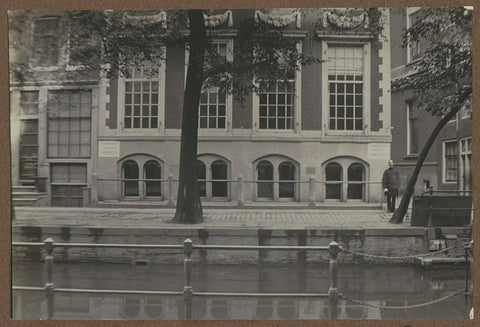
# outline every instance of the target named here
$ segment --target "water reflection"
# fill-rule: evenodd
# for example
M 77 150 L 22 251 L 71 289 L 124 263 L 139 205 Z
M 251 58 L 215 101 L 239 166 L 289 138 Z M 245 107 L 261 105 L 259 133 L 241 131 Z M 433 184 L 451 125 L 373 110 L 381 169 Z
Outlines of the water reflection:
M 339 290 L 350 298 L 379 306 L 409 306 L 434 300 L 462 288 L 464 284 L 463 271 L 458 269 L 433 271 L 425 271 L 410 267 L 368 266 L 345 266 L 340 269 Z M 241 292 L 324 293 L 328 291 L 329 283 L 328 266 L 226 266 L 198 265 L 194 267 L 192 284 L 195 292 Z M 183 289 L 183 267 L 179 265 L 151 265 L 142 267 L 114 264 L 58 264 L 54 266 L 54 281 L 56 287 L 99 289 L 162 290 L 178 291 Z M 55 319 L 133 319 L 137 320 L 160 319 L 185 319 L 184 302 L 181 296 L 96 295 L 57 293 L 55 297 Z M 331 319 L 330 301 L 324 298 L 260 298 L 194 297 L 192 305 L 192 319 Z M 460 294 L 449 299 L 429 306 L 407 309 L 382 309 L 360 305 L 352 301 L 339 300 L 336 312 L 339 319 L 467 319 L 471 304 L 470 298 Z M 14 291 L 12 297 L 13 319 L 45 319 L 47 307 L 44 292 Z M 45 267 L 39 263 L 14 263 L 13 268 L 13 284 L 24 286 L 43 286 L 45 279 Z

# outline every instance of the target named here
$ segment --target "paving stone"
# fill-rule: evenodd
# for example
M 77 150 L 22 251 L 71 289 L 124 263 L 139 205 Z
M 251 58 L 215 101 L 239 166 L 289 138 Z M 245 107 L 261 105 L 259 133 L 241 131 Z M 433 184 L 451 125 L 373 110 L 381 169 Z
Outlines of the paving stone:
M 204 209 L 205 222 L 195 225 L 197 227 L 233 227 L 254 228 L 258 227 L 267 228 L 394 228 L 409 226 L 409 219 L 405 220 L 403 224 L 395 225 L 388 222 L 392 215 L 380 210 L 330 210 L 314 209 L 310 210 L 304 209 L 300 210 L 290 209 L 235 209 L 227 208 L 225 209 Z M 15 219 L 12 225 L 27 226 L 60 226 L 65 227 L 72 226 L 126 228 L 177 227 L 186 226 L 182 224 L 174 224 L 169 222 L 174 214 L 175 208 L 164 208 L 154 209 L 140 208 L 136 210 L 121 208 L 75 208 L 31 207 L 16 207 L 15 212 Z

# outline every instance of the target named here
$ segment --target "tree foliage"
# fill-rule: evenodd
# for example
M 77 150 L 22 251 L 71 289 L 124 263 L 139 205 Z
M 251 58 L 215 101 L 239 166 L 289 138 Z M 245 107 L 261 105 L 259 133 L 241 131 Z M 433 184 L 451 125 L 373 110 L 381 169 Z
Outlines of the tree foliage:
M 407 211 L 420 171 L 429 151 L 440 131 L 457 113 L 460 109 L 471 110 L 472 84 L 472 11 L 461 7 L 456 8 L 423 8 L 420 19 L 404 32 L 404 46 L 422 46 L 423 51 L 422 56 L 411 64 L 411 73 L 392 82 L 392 88 L 397 91 L 412 90 L 416 107 L 425 110 L 435 116 L 444 116 L 436 125 L 419 155 L 415 168 L 411 176 L 400 204 L 391 219 L 390 223 L 401 223 Z
M 71 20 L 75 25 L 72 39 L 79 44 L 87 39 L 99 41 L 97 45 L 101 45 L 101 65 L 107 79 L 120 75 L 129 76 L 132 66 L 141 66 L 146 63 L 159 62 L 166 59 L 163 48 L 188 48 L 190 42 L 187 10 L 169 10 L 165 20 L 158 19 L 159 11 L 139 11 L 88 11 L 70 12 Z M 291 78 L 294 71 L 300 70 L 302 66 L 320 62 L 318 58 L 302 54 L 297 48 L 297 40 L 284 34 L 285 28 L 251 18 L 243 19 L 239 26 L 235 38 L 235 49 L 232 61 L 221 60 L 213 43 L 214 38 L 221 37 L 222 29 L 207 27 L 205 66 L 202 78 L 204 87 L 217 86 L 221 92 L 234 95 L 237 100 L 242 100 L 253 91 L 258 92 L 259 79 L 274 81 Z M 81 54 L 85 63 L 95 69 L 96 57 L 92 56 L 94 42 L 90 41 Z M 203 14 L 209 14 L 209 10 L 204 10 Z
M 468 105 L 471 98 L 472 88 L 472 11 L 461 7 L 442 7 L 438 8 L 422 8 L 421 20 L 419 19 L 409 28 L 404 33 L 404 46 L 422 45 L 425 49 L 420 58 L 412 63 L 411 67 L 412 73 L 392 82 L 392 89 L 399 91 L 408 89 L 413 90 L 416 106 L 438 116 L 447 114 L 450 110 L 459 110 L 463 105 Z

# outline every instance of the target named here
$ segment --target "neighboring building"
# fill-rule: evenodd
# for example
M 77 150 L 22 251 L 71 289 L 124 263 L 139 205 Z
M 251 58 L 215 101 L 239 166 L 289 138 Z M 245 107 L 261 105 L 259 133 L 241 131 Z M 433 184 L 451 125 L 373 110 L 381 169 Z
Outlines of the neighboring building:
M 438 136 L 425 161 L 415 187 L 416 195 L 422 192 L 427 188 L 432 187 L 436 190 L 472 190 L 472 120 L 470 111 L 466 109 L 460 111 L 456 118 L 447 123 Z M 391 99 L 392 103 L 392 158 L 400 170 L 401 187 L 399 192 L 403 192 L 416 164 L 418 156 L 431 132 L 441 118 L 416 108 L 414 95 L 411 91 L 397 92 L 393 90 Z M 421 57 L 427 44 L 417 44 L 406 47 L 402 47 L 403 42 L 402 37 L 403 30 L 409 27 L 414 20 L 421 19 L 422 12 L 420 7 L 413 7 L 409 8 L 391 8 L 391 25 L 396 27 L 391 29 L 391 47 L 392 81 L 411 72 L 411 63 Z
M 304 67 L 288 82 L 271 84 L 267 92 L 251 95 L 242 103 L 221 95 L 213 88 L 204 90 L 200 101 L 198 155 L 197 167 L 201 196 L 206 200 L 236 201 L 239 196 L 236 180 L 241 175 L 243 179 L 243 200 L 248 201 L 310 201 L 309 178 L 315 178 L 315 201 L 351 201 L 380 202 L 382 194 L 380 182 L 390 154 L 391 133 L 390 110 L 390 29 L 388 9 L 379 9 L 385 22 L 383 35 L 377 43 L 372 41 L 369 24 L 368 10 L 316 9 L 304 15 L 292 10 L 244 10 L 220 11 L 208 20 L 222 34 L 215 40 L 220 55 L 230 60 L 235 50 L 236 29 L 244 16 L 287 24 L 288 35 L 296 39 L 302 52 L 322 58 L 324 62 Z M 155 76 L 148 76 L 146 69 L 134 69 L 130 78 L 104 79 L 98 71 L 85 72 L 74 59 L 74 44 L 68 43 L 68 20 L 62 11 L 34 11 L 27 14 L 24 34 L 11 30 L 11 64 L 26 64 L 28 72 L 22 82 L 12 75 L 10 86 L 11 95 L 12 181 L 14 186 L 35 184 L 45 192 L 45 204 L 55 206 L 76 206 L 108 200 L 166 200 L 169 195 L 168 175 L 178 178 L 179 166 L 181 115 L 188 51 L 166 48 L 166 59 Z M 29 57 L 19 56 L 16 46 L 27 47 Z M 169 12 L 157 14 L 164 18 Z

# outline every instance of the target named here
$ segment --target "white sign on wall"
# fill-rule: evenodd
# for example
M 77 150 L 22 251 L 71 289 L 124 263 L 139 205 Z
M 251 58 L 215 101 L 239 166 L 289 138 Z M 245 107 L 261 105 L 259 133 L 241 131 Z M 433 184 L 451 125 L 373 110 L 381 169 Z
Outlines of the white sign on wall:
M 368 145 L 368 158 L 371 159 L 384 159 L 388 160 L 390 157 L 390 144 L 388 143 L 371 143 L 369 144 Z
M 120 142 L 116 141 L 99 141 L 99 145 L 98 149 L 99 157 L 119 157 L 120 155 Z

